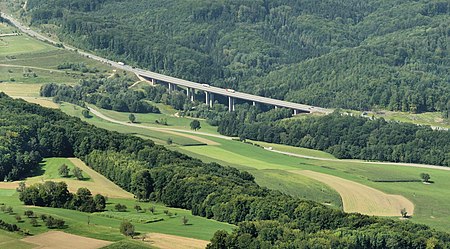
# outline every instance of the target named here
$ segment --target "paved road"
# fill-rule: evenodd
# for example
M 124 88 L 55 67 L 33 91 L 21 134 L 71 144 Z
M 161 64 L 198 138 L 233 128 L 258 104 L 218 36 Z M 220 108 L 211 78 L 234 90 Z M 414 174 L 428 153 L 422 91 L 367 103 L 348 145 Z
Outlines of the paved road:
M 295 157 L 311 159 L 316 160 L 327 161 L 340 162 L 359 163 L 368 164 L 385 165 L 398 166 L 415 167 L 420 168 L 435 169 L 439 170 L 450 171 L 450 167 L 441 166 L 433 165 L 420 164 L 408 163 L 383 162 L 364 161 L 355 159 L 356 160 L 338 159 L 326 158 L 316 157 L 304 155 L 277 150 L 271 149 L 267 147 L 263 148 L 265 149 L 272 152 L 286 155 Z
M 106 121 L 113 123 L 127 126 L 140 128 L 168 133 L 174 134 L 175 135 L 187 137 L 206 144 L 211 145 L 218 145 L 219 143 L 213 141 L 208 139 L 196 136 L 194 135 L 202 135 L 207 136 L 214 137 L 227 140 L 231 140 L 233 138 L 220 135 L 212 134 L 201 132 L 184 130 L 180 129 L 166 128 L 155 127 L 151 126 L 125 122 L 111 118 L 100 112 L 94 108 L 88 107 L 89 111 L 94 115 Z
M 230 91 L 226 89 L 210 86 L 165 75 L 133 67 L 126 65 L 122 65 L 118 63 L 88 52 L 82 51 L 73 47 L 65 45 L 65 48 L 72 51 L 76 51 L 80 54 L 87 57 L 110 65 L 116 68 L 131 72 L 136 74 L 142 76 L 165 82 L 171 83 L 180 86 L 187 87 L 212 93 L 239 99 L 281 107 L 310 112 L 321 113 L 330 113 L 334 110 L 291 102 L 269 98 L 245 93 L 236 91 Z M 40 40 L 55 44 L 62 44 L 38 33 L 23 25 L 17 20 L 10 16 L 2 13 L 2 16 L 9 21 L 23 32 Z

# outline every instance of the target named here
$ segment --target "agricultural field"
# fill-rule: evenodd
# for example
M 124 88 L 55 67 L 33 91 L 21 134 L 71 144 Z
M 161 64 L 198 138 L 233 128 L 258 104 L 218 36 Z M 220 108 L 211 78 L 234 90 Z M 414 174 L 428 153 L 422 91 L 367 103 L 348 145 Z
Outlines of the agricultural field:
M 15 189 L 17 182 L 12 188 L 10 183 L 0 183 L 0 202 L 13 208 L 12 215 L 0 211 L 0 220 L 10 223 L 16 224 L 22 228 L 28 230 L 34 236 L 24 239 L 20 236 L 12 233 L 0 232 L 0 248 L 7 245 L 7 248 L 35 248 L 36 244 L 47 246 L 44 248 L 70 248 L 68 247 L 54 247 L 61 242 L 61 238 L 71 239 L 74 235 L 83 236 L 83 243 L 93 244 L 91 239 L 97 239 L 93 245 L 105 246 L 111 242 L 121 241 L 125 240 L 124 244 L 136 244 L 136 248 L 145 247 L 150 247 L 155 244 L 168 242 L 159 235 L 154 237 L 150 234 L 165 234 L 174 236 L 179 240 L 207 241 L 213 236 L 214 232 L 221 229 L 229 231 L 235 226 L 200 217 L 191 215 L 190 211 L 176 208 L 169 208 L 159 203 L 143 202 L 138 202 L 133 199 L 133 195 L 123 190 L 116 185 L 82 163 L 79 159 L 53 158 L 47 158 L 40 169 L 35 175 L 25 179 L 27 185 L 45 180 L 64 181 L 69 185 L 69 190 L 73 192 L 80 187 L 87 187 L 94 193 L 100 193 L 109 197 L 105 211 L 91 214 L 72 210 L 43 207 L 25 206 L 18 200 L 18 194 Z M 27 210 L 31 210 L 38 216 L 42 214 L 51 215 L 57 218 L 61 218 L 66 221 L 66 228 L 57 230 L 50 229 L 51 233 L 39 219 L 39 226 L 32 226 L 28 218 L 22 214 Z M 119 225 L 123 219 L 128 219 L 134 224 L 139 235 L 149 234 L 145 240 L 148 243 L 143 243 L 139 240 L 129 242 L 119 231 Z M 63 163 L 72 168 L 76 166 L 82 169 L 86 178 L 82 181 L 58 178 L 57 168 Z M 114 206 L 119 203 L 126 206 L 126 211 L 118 212 Z M 187 225 L 183 225 L 182 219 L 185 216 L 188 220 Z M 18 222 L 14 217 L 19 214 L 23 219 Z M 133 208 L 138 205 L 143 209 L 138 211 Z M 57 238 L 53 238 L 52 233 L 57 233 Z M 96 246 L 91 248 L 100 248 Z M 155 248 L 164 248 L 158 246 Z

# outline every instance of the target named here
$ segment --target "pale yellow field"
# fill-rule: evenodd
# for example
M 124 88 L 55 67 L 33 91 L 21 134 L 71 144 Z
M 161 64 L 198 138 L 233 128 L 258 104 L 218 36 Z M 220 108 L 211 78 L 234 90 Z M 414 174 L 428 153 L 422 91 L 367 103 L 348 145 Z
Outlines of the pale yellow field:
M 150 243 L 152 246 L 163 249 L 204 249 L 209 242 L 209 241 L 195 239 L 171 235 L 156 233 L 151 233 L 147 235 L 146 242 Z
M 30 178 L 25 180 L 26 184 L 28 185 L 49 180 L 57 182 L 63 182 L 67 183 L 70 192 L 76 192 L 79 188 L 84 187 L 89 189 L 93 195 L 98 193 L 109 197 L 116 198 L 134 198 L 133 194 L 130 193 L 124 190 L 102 175 L 98 173 L 84 164 L 80 159 L 74 158 L 68 159 L 76 166 L 78 167 L 88 175 L 92 181 L 83 181 L 72 179 L 61 178 L 55 179 L 45 179 L 41 176 L 35 177 Z M 19 180 L 14 182 L 0 182 L 0 189 L 16 189 L 19 185 Z
M 39 249 L 95 249 L 103 247 L 112 243 L 107 241 L 89 238 L 70 234 L 59 231 L 50 231 L 39 235 L 27 237 L 21 241 L 37 245 Z
M 10 96 L 31 97 L 38 97 L 40 92 L 41 84 L 35 84 L 15 83 L 1 83 L 0 86 L 0 92 L 3 92 Z
M 399 195 L 390 195 L 378 190 L 359 183 L 334 176 L 307 170 L 295 170 L 291 172 L 309 177 L 328 185 L 339 193 L 342 199 L 344 211 L 349 213 L 356 212 L 369 215 L 384 216 L 401 216 L 400 211 L 404 207 L 410 216 L 414 213 L 414 204 L 403 196 Z
M 40 105 L 44 107 L 55 109 L 59 109 L 59 105 L 53 102 L 52 100 L 44 98 L 30 97 L 17 97 L 13 96 L 11 97 L 22 99 L 30 103 L 32 103 Z

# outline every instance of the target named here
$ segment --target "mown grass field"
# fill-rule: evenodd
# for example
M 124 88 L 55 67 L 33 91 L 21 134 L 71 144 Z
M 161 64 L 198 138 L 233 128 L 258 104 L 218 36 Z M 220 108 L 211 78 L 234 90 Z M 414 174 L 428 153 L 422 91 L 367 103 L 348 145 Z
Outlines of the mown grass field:
M 32 52 L 52 51 L 57 50 L 57 48 L 48 44 L 42 42 L 38 42 L 32 38 L 24 35 L 20 35 L 18 36 L 2 37 L 0 45 L 0 56 L 15 55 Z
M 148 113 L 146 114 L 135 113 L 136 121 L 143 125 L 147 125 L 152 127 L 167 128 L 177 129 L 191 131 L 190 124 L 194 119 L 187 117 L 177 117 L 173 114 L 168 114 L 174 111 L 168 111 L 167 108 L 163 108 L 164 105 L 159 104 L 158 107 L 161 108 L 161 114 Z M 111 110 L 99 109 L 103 114 L 116 120 L 123 121 L 127 122 L 130 113 L 113 111 Z M 214 134 L 218 134 L 217 127 L 210 126 L 205 120 L 199 119 L 202 128 L 198 131 Z M 167 125 L 163 125 L 157 124 L 154 122 L 162 119 L 167 120 Z

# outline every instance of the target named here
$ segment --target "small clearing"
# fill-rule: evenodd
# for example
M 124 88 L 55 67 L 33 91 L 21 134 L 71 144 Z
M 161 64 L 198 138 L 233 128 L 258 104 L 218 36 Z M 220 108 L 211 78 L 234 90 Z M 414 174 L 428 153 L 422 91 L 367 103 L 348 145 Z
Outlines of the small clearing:
M 344 211 L 349 213 L 356 212 L 368 215 L 383 216 L 400 216 L 400 210 L 404 207 L 411 216 L 414 212 L 414 204 L 403 196 L 399 195 L 390 195 L 378 190 L 359 183 L 348 180 L 338 177 L 307 170 L 295 170 L 291 172 L 309 177 L 326 184 L 337 191 L 341 195 Z
M 156 233 L 150 233 L 147 240 L 152 246 L 163 249 L 204 249 L 210 242 L 208 241 L 178 236 Z
M 38 249 L 95 249 L 103 247 L 111 244 L 111 242 L 102 240 L 94 239 L 66 233 L 58 231 L 50 231 L 39 235 L 27 237 L 21 241 L 38 245 Z

